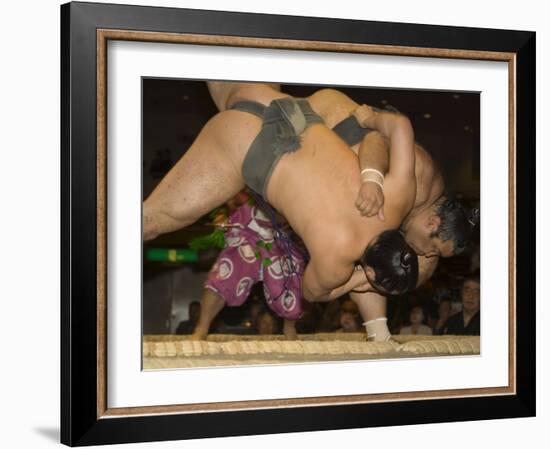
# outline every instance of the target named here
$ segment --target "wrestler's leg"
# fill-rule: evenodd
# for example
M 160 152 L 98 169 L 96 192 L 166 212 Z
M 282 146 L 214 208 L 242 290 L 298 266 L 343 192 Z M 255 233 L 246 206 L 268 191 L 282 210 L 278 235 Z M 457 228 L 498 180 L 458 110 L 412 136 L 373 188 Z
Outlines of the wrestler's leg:
M 386 317 L 386 298 L 383 296 L 373 292 L 357 293 L 359 292 L 350 292 L 349 294 L 352 300 L 357 304 L 362 318 L 365 322 L 382 317 Z
M 267 83 L 240 83 L 221 81 L 210 81 L 206 83 L 211 97 L 214 102 L 220 111 L 226 110 L 229 104 L 233 102 L 235 98 L 242 100 L 249 100 L 261 102 L 267 105 L 276 97 L 280 97 L 284 95 L 279 94 L 281 90 L 279 84 Z
M 235 195 L 245 187 L 241 173 L 242 161 L 253 139 L 260 128 L 260 121 L 252 115 L 236 111 L 226 111 L 215 116 L 206 124 L 192 145 L 161 181 L 144 203 L 143 208 L 143 240 L 150 240 L 162 234 L 180 229 L 191 224 Z
M 297 340 L 296 324 L 296 320 L 290 320 L 285 318 L 284 320 L 283 329 L 283 333 L 284 337 L 288 340 Z
M 386 297 L 373 292 L 358 293 L 354 292 L 350 292 L 349 294 L 352 300 L 357 304 L 362 318 L 366 327 L 369 340 L 374 341 L 386 341 L 391 338 L 391 334 L 387 326 L 387 322 Z
M 213 291 L 207 288 L 203 289 L 203 295 L 201 301 L 201 308 L 199 320 L 193 333 L 190 338 L 192 340 L 201 340 L 205 339 L 209 332 L 209 329 L 212 322 L 225 305 L 223 298 Z
M 206 281 L 201 302 L 201 311 L 197 325 L 191 339 L 196 340 L 205 339 L 208 334 L 211 323 L 225 305 L 232 307 L 242 305 L 249 296 L 253 285 L 259 280 L 261 263 L 254 255 L 254 251 L 249 244 L 245 243 L 239 246 L 233 246 L 223 249 L 220 253 L 217 260 L 210 271 Z

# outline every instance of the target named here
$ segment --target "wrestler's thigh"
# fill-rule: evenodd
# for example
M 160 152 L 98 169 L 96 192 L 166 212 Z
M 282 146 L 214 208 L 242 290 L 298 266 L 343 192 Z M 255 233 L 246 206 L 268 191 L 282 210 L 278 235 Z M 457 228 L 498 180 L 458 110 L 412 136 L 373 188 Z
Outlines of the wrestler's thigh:
M 248 148 L 246 138 L 237 138 L 239 122 L 235 120 L 233 111 L 227 111 L 218 114 L 206 124 L 192 145 L 162 180 L 147 200 L 147 204 L 150 208 L 169 215 L 185 225 L 195 221 L 199 218 L 228 200 L 245 187 L 241 172 L 242 160 Z

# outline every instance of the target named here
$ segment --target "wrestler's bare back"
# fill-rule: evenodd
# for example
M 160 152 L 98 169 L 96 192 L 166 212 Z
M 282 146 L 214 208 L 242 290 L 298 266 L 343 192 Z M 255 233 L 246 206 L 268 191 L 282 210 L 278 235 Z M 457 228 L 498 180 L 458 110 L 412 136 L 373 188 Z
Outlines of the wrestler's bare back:
M 412 214 L 423 208 L 432 204 L 443 194 L 444 186 L 444 181 L 440 171 L 427 151 L 419 145 L 415 143 L 415 163 L 416 195 L 413 208 L 410 213 Z M 323 119 L 326 125 L 331 129 L 336 125 L 351 115 L 359 105 L 346 95 L 334 89 L 322 89 L 307 98 L 312 107 Z M 359 151 L 359 143 L 350 148 L 356 153 Z

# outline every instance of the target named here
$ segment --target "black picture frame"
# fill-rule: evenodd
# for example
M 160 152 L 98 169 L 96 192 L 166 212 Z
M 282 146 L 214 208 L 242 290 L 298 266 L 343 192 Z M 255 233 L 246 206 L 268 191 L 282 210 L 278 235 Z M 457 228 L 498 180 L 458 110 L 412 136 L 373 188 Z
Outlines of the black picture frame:
M 535 148 L 535 53 L 536 37 L 534 32 L 316 18 L 88 3 L 70 3 L 61 6 L 61 339 L 61 443 L 72 446 L 292 432 L 535 416 Z M 362 404 L 332 405 L 190 413 L 161 414 L 146 416 L 105 417 L 98 414 L 97 251 L 97 108 L 96 61 L 97 63 L 97 29 L 132 30 L 197 34 L 422 48 L 514 53 L 515 57 L 516 220 L 516 333 L 515 394 L 463 398 L 409 400 Z

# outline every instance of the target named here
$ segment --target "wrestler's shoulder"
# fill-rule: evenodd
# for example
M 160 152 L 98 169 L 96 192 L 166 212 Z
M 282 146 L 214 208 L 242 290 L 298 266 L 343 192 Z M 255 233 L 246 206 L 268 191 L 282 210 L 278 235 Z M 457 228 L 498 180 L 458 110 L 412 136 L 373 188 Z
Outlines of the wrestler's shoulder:
M 360 236 L 353 232 L 350 226 L 340 226 L 336 225 L 326 226 L 322 231 L 318 228 L 318 236 L 314 240 L 314 245 L 316 250 L 325 254 L 330 255 L 331 258 L 343 261 L 348 259 L 350 260 L 354 260 L 354 254 L 357 250 L 360 239 Z

